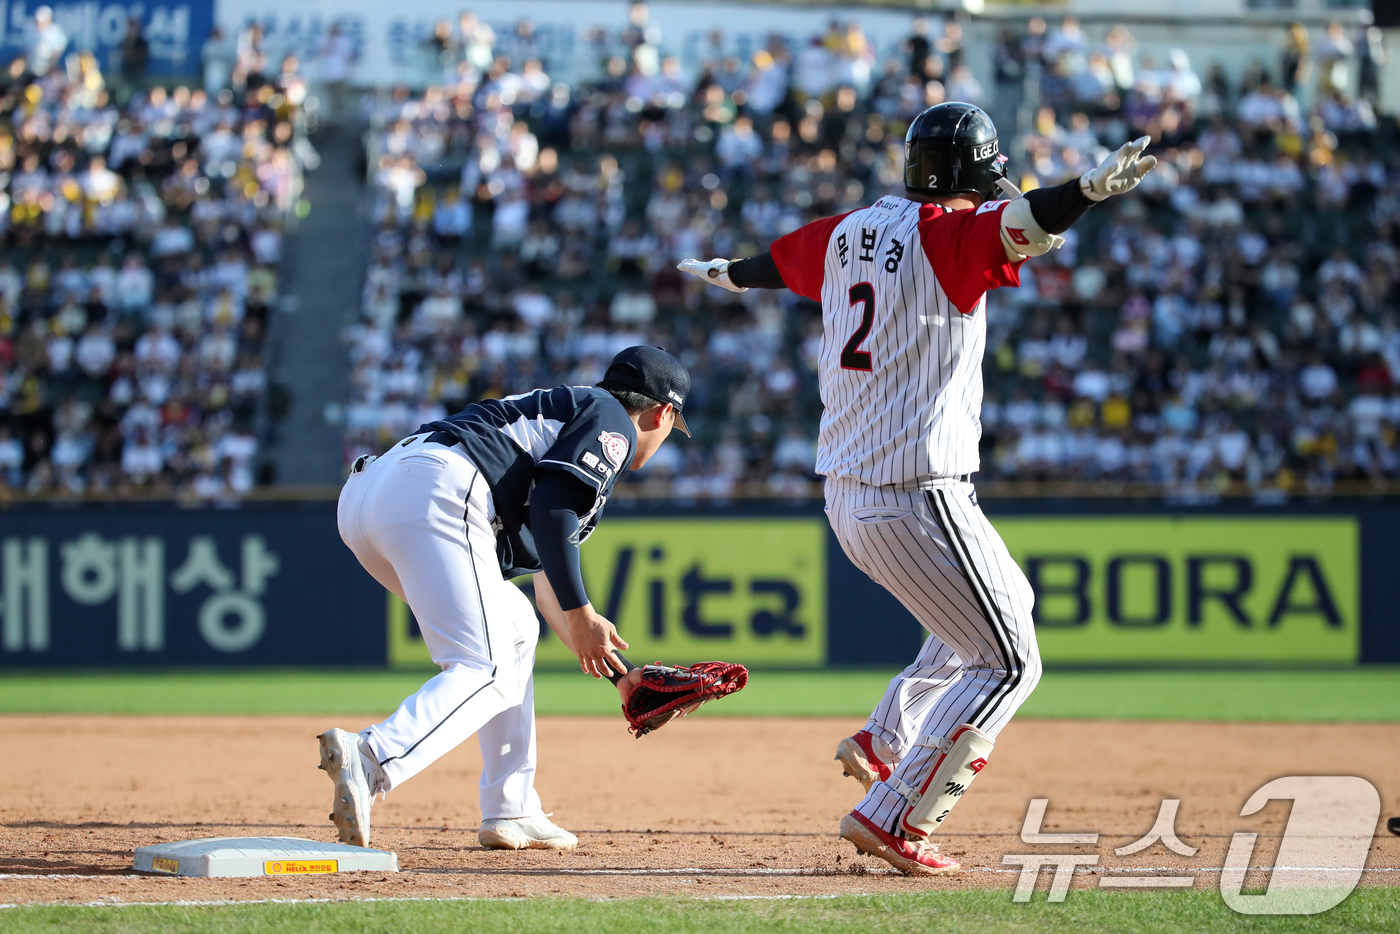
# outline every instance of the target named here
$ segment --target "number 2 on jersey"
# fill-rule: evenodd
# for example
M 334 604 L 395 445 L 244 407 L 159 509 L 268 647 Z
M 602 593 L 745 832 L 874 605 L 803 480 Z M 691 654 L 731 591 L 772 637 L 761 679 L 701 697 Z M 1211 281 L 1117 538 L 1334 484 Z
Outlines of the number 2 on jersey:
M 841 366 L 845 369 L 868 372 L 872 371 L 872 361 L 870 352 L 859 349 L 871 332 L 873 324 L 875 295 L 872 284 L 865 282 L 853 285 L 849 292 L 850 307 L 854 307 L 858 303 L 863 304 L 861 320 L 857 328 L 843 348 L 840 357 Z

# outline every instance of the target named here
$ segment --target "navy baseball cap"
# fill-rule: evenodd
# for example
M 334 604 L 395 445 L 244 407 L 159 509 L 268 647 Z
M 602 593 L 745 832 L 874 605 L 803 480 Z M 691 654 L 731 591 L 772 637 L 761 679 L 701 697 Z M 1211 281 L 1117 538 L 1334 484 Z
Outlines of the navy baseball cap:
M 690 432 L 682 414 L 683 407 L 690 390 L 690 377 L 684 364 L 670 353 L 658 347 L 639 345 L 624 349 L 614 357 L 598 387 L 636 392 L 659 402 L 671 404 L 675 410 L 675 427 L 690 437 Z

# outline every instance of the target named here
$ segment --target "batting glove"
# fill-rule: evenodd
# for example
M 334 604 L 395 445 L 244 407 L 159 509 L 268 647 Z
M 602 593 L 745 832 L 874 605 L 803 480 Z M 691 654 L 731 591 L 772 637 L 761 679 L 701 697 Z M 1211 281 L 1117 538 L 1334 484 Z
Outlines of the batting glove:
M 1150 137 L 1144 136 L 1121 147 L 1107 158 L 1096 168 L 1084 174 L 1080 180 L 1081 193 L 1091 201 L 1099 202 L 1111 196 L 1123 194 L 1136 187 L 1157 162 L 1156 157 L 1141 155 L 1150 142 Z
M 703 262 L 696 259 L 685 259 L 676 266 L 681 271 L 698 277 L 732 292 L 741 293 L 747 291 L 747 287 L 740 287 L 734 284 L 730 278 L 728 271 L 731 261 L 726 259 L 715 259 L 708 262 Z

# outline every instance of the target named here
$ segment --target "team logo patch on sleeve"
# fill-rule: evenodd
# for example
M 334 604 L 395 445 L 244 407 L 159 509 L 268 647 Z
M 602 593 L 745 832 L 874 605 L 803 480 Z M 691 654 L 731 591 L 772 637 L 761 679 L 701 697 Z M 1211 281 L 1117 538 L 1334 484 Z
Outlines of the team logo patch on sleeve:
M 601 432 L 598 438 L 607 459 L 616 469 L 621 469 L 626 461 L 630 446 L 628 441 L 622 434 L 605 431 Z

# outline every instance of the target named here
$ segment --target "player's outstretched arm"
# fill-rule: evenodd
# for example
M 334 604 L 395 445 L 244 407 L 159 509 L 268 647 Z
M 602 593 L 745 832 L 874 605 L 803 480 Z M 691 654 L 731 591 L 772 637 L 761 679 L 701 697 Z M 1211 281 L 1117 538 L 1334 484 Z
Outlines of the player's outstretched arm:
M 685 273 L 699 277 L 712 284 L 736 293 L 743 292 L 748 288 L 735 284 L 729 275 L 729 268 L 734 261 L 727 259 L 715 259 L 708 261 L 702 261 L 698 259 L 688 258 L 677 264 L 677 269 Z
M 714 259 L 706 262 L 695 259 L 687 259 L 678 264 L 677 269 L 700 278 L 733 292 L 745 292 L 748 288 L 781 289 L 787 287 L 769 251 L 760 255 L 740 260 Z
M 1156 157 L 1142 155 L 1151 138 L 1143 137 L 1121 147 L 1098 166 L 1081 177 L 1052 188 L 1034 190 L 1013 199 L 1002 212 L 1001 236 L 1008 258 L 1014 262 L 1032 256 L 1041 255 L 1063 243 L 1062 234 L 1096 203 L 1114 195 L 1122 194 L 1135 188 L 1156 163 Z M 1014 192 L 1014 187 L 1007 183 L 1004 187 Z

